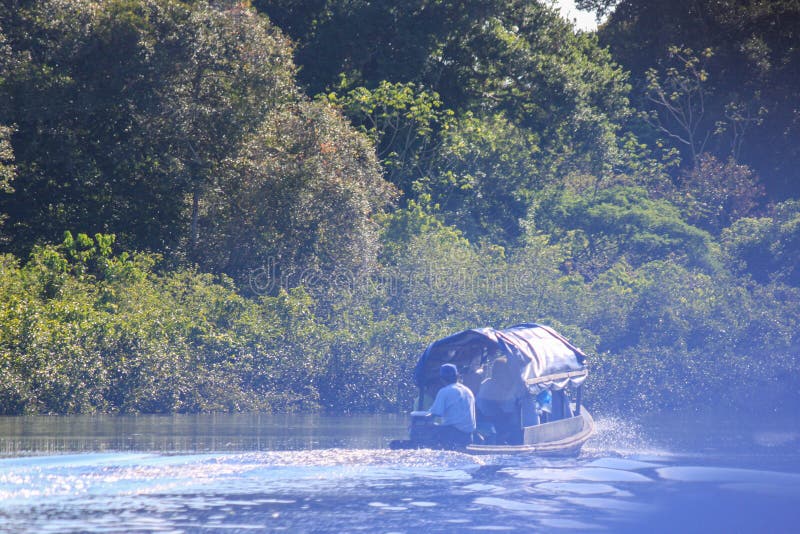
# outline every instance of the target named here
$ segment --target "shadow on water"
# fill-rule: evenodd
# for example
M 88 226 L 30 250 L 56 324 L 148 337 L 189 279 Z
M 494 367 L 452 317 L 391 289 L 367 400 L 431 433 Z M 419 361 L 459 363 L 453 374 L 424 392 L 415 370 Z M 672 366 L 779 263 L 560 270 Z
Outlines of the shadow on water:
M 799 436 L 796 423 L 713 428 L 707 420 L 630 423 L 619 419 L 599 417 L 596 432 L 578 459 L 546 459 L 527 456 L 476 456 L 444 451 L 389 451 L 386 444 L 406 433 L 404 417 L 242 416 L 184 416 L 156 418 L 25 418 L 0 420 L 0 449 L 7 458 L 0 459 L 0 532 L 419 532 L 519 531 L 563 532 L 796 532 L 800 506 Z

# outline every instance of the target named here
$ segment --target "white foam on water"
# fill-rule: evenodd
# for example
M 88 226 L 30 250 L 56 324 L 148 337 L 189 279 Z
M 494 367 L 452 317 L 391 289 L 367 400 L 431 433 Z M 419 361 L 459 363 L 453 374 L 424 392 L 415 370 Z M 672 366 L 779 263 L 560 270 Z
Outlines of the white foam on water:
M 120 462 L 114 462 L 111 455 L 100 454 L 96 464 L 92 462 L 93 454 L 83 454 L 79 459 L 74 456 L 57 456 L 41 461 L 35 461 L 27 466 L 21 464 L 0 466 L 0 498 L 5 502 L 47 497 L 72 496 L 84 494 L 111 493 L 124 495 L 163 491 L 178 488 L 196 487 L 218 478 L 242 471 L 241 465 L 223 463 L 212 457 L 203 455 L 190 456 L 120 455 Z
M 139 532 L 195 531 L 212 524 L 214 529 L 250 531 L 249 526 L 261 522 L 262 530 L 306 531 L 316 528 L 350 532 L 380 524 L 386 531 L 471 530 L 525 531 L 591 531 L 594 523 L 606 529 L 638 519 L 639 512 L 651 510 L 649 503 L 671 498 L 678 487 L 701 492 L 721 490 L 754 495 L 797 496 L 786 488 L 800 488 L 800 474 L 742 469 L 693 467 L 683 455 L 680 460 L 644 450 L 625 456 L 620 448 L 606 456 L 585 455 L 576 459 L 542 459 L 534 456 L 478 457 L 447 451 L 406 451 L 342 449 L 205 454 L 199 455 L 120 454 L 117 462 L 113 454 L 98 455 L 101 461 L 93 463 L 90 454 L 43 458 L 29 464 L 21 461 L 0 464 L 0 491 L 16 497 L 10 501 L 3 500 L 0 530 L 30 528 L 32 532 L 115 532 L 117 527 Z M 710 486 L 678 483 L 711 482 Z
M 646 433 L 641 426 L 629 420 L 616 417 L 606 416 L 595 420 L 595 432 L 583 447 L 582 452 L 582 457 L 598 457 L 621 456 L 628 457 L 646 455 L 652 457 L 671 457 L 672 453 L 658 448 L 645 437 Z
M 256 452 L 242 454 L 198 455 L 120 454 L 85 454 L 0 460 L 0 498 L 6 506 L 29 503 L 34 500 L 59 498 L 70 499 L 83 495 L 92 497 L 157 494 L 161 493 L 192 494 L 209 485 L 224 491 L 234 488 L 242 493 L 263 491 L 264 484 L 269 484 L 272 490 L 299 488 L 325 489 L 331 487 L 351 487 L 371 480 L 382 479 L 395 481 L 418 477 L 460 482 L 472 480 L 470 475 L 482 465 L 481 460 L 468 455 L 446 451 L 400 451 L 344 449 L 328 449 L 311 451 Z
M 420 507 L 425 508 L 438 506 L 439 504 L 434 502 L 426 501 L 410 501 L 408 504 L 412 506 Z

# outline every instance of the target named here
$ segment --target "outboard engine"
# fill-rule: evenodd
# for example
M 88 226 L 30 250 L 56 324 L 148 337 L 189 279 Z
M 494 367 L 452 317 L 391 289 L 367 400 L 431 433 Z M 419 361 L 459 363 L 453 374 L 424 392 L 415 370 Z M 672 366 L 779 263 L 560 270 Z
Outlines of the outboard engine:
M 429 413 L 425 411 L 414 411 L 410 413 L 409 440 L 394 440 L 390 442 L 390 448 L 395 450 L 404 449 L 428 448 L 436 446 L 434 435 L 434 417 Z

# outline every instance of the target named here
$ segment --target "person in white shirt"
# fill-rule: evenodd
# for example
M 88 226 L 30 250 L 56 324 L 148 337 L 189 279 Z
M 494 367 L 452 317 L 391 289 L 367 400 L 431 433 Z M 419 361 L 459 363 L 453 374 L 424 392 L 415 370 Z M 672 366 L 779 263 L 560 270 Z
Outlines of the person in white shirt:
M 445 384 L 437 393 L 436 398 L 428 411 L 431 415 L 441 417 L 441 423 L 435 427 L 437 444 L 443 448 L 451 449 L 464 447 L 472 442 L 472 434 L 476 428 L 475 399 L 472 391 L 458 381 L 458 371 L 456 366 L 452 364 L 445 364 L 440 367 L 439 376 Z
M 523 383 L 518 372 L 506 358 L 502 356 L 495 359 L 492 366 L 491 377 L 483 381 L 478 391 L 476 403 L 481 416 L 493 425 L 495 432 L 494 438 L 497 444 L 520 444 L 522 439 L 521 428 L 520 409 L 525 393 Z

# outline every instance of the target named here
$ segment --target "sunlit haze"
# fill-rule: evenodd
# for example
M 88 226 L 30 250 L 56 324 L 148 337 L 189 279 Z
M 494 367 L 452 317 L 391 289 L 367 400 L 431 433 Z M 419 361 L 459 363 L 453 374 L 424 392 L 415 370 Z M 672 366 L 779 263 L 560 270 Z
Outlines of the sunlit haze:
M 594 13 L 578 10 L 575 6 L 574 0 L 557 0 L 556 5 L 560 8 L 562 15 L 567 19 L 574 22 L 577 29 L 588 31 L 592 31 L 597 28 L 597 24 Z

